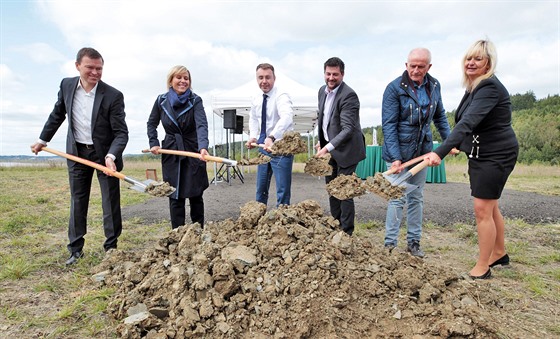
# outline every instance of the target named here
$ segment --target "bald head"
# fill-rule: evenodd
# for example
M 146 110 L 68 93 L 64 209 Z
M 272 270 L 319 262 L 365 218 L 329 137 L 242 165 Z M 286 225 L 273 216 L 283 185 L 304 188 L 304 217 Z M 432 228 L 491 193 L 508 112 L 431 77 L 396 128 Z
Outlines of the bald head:
M 425 48 L 416 48 L 410 51 L 406 65 L 407 72 L 411 80 L 418 84 L 422 83 L 426 75 L 431 67 L 431 54 L 429 50 Z
M 408 59 L 408 63 L 409 61 L 410 63 L 411 59 L 419 60 L 424 60 L 427 64 L 431 64 L 431 52 L 426 48 L 415 48 L 409 52 Z

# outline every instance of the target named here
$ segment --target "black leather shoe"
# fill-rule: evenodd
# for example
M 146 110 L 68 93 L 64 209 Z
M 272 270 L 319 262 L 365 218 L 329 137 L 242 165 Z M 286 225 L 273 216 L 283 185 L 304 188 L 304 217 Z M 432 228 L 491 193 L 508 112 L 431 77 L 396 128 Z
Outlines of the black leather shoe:
M 81 252 L 73 252 L 70 257 L 65 263 L 67 265 L 73 265 L 79 261 L 79 259 L 83 257 L 83 252 L 79 251 Z
M 487 279 L 491 278 L 491 269 L 489 268 L 487 272 L 480 276 L 473 276 L 469 274 L 469 277 L 474 280 L 479 279 Z
M 506 254 L 491 264 L 490 263 L 489 267 L 493 267 L 497 265 L 501 265 L 504 266 L 509 265 L 510 261 L 508 254 Z

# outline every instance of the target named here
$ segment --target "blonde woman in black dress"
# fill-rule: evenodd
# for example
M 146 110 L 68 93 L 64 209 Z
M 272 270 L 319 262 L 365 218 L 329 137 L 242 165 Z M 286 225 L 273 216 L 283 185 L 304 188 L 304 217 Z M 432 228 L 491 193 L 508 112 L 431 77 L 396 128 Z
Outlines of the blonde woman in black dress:
M 456 111 L 455 119 L 456 125 L 449 137 L 435 150 L 425 157 L 430 166 L 437 166 L 446 155 L 455 147 L 466 153 L 468 157 L 468 170 L 471 189 L 471 194 L 474 198 L 474 210 L 477 226 L 479 245 L 479 257 L 476 264 L 468 273 L 472 279 L 486 279 L 491 277 L 491 267 L 498 265 L 509 265 L 509 257 L 506 253 L 504 242 L 504 220 L 499 208 L 498 202 L 508 177 L 515 166 L 518 154 L 518 142 L 511 125 L 511 105 L 509 93 L 495 75 L 497 56 L 494 44 L 487 40 L 479 40 L 468 49 L 463 59 L 464 66 L 463 81 L 466 91 Z

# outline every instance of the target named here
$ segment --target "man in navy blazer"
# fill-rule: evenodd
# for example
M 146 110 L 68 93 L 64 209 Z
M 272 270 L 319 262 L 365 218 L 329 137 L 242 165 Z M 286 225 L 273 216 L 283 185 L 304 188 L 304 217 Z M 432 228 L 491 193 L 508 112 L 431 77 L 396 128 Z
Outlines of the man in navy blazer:
M 68 129 L 66 145 L 66 153 L 101 164 L 114 171 L 121 171 L 123 167 L 122 154 L 128 141 L 128 129 L 125 121 L 124 98 L 121 92 L 101 81 L 104 60 L 99 52 L 92 48 L 83 48 L 78 52 L 75 65 L 81 76 L 62 80 L 55 105 L 44 126 L 38 141 L 30 147 L 36 155 L 51 140 L 68 115 Z M 84 237 L 87 232 L 87 215 L 94 168 L 69 160 L 67 164 L 68 168 L 71 198 L 70 215 L 68 234 L 69 238 L 68 250 L 72 254 L 65 264 L 73 265 L 83 256 Z M 122 222 L 120 204 L 120 180 L 110 174 L 97 170 L 97 176 L 101 188 L 104 232 L 107 240 L 103 244 L 105 251 L 117 247 L 118 238 L 122 230 Z
M 343 82 L 344 72 L 344 63 L 340 58 L 332 57 L 325 62 L 324 67 L 325 85 L 320 88 L 318 94 L 318 117 L 319 143 L 315 146 L 318 150 L 317 156 L 321 157 L 330 152 L 331 156 L 329 163 L 333 168 L 333 173 L 325 178 L 327 184 L 339 175 L 352 175 L 360 161 L 366 158 L 365 145 L 365 138 L 361 130 L 359 113 L 360 105 L 358 97 L 354 90 Z M 329 195 L 329 203 L 332 216 L 339 221 L 342 230 L 351 236 L 354 229 L 355 208 L 353 199 L 341 200 Z

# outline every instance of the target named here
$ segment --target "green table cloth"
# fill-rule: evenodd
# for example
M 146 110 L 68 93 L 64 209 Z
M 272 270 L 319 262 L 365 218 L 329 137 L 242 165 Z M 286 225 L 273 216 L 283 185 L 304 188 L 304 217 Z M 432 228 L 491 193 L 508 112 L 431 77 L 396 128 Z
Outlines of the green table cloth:
M 365 179 L 369 176 L 373 176 L 376 172 L 383 172 L 387 170 L 386 162 L 382 158 L 382 146 L 366 146 L 366 159 L 362 160 L 358 165 L 355 172 L 360 178 Z M 438 167 L 429 167 L 428 169 L 426 181 L 428 183 L 446 183 L 446 177 L 444 159 Z M 434 149 L 439 145 L 434 144 Z

